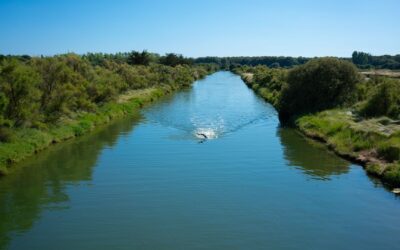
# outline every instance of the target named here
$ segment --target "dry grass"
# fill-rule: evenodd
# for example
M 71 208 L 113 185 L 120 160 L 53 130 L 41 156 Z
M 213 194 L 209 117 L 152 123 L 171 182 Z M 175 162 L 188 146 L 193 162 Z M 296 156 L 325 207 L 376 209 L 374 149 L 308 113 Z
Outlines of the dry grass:
M 241 75 L 243 79 L 247 82 L 252 82 L 253 80 L 254 74 L 252 73 L 242 73 Z
M 359 72 L 362 74 L 367 77 L 379 76 L 383 76 L 393 78 L 400 78 L 400 71 L 386 70 L 372 70 L 370 71 L 365 71 Z
M 154 92 L 157 89 L 155 88 L 145 88 L 147 89 L 130 90 L 120 95 L 117 100 L 117 103 L 125 103 L 133 99 L 134 98 L 139 98 L 145 96 L 147 96 Z

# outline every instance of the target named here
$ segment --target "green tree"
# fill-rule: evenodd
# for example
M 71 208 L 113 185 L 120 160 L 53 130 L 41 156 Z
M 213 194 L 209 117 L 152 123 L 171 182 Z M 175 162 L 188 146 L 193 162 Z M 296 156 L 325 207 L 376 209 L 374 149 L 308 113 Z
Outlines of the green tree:
M 368 117 L 379 116 L 387 116 L 396 119 L 400 119 L 400 83 L 398 80 L 390 79 L 384 79 L 378 86 L 376 90 L 367 101 L 363 107 L 361 111 L 362 114 Z
M 5 95 L 5 94 L 0 92 L 0 127 L 4 124 L 5 120 L 4 116 L 4 112 L 6 111 L 8 104 L 9 100 L 8 99 Z
M 45 122 L 56 122 L 61 116 L 69 114 L 80 109 L 84 109 L 91 105 L 87 103 L 88 98 L 86 92 L 88 81 L 93 79 L 95 75 L 90 66 L 86 65 L 79 57 L 77 58 L 73 55 L 66 55 L 68 56 L 53 57 L 34 59 L 31 64 L 40 73 L 41 79 L 40 84 L 37 86 L 41 93 L 39 110 Z
M 36 88 L 40 80 L 39 75 L 30 67 L 14 59 L 9 59 L 2 62 L 0 74 L 0 90 L 8 99 L 8 104 L 5 111 L 5 118 L 14 121 L 16 126 L 19 126 L 23 124 L 31 118 L 35 116 L 37 109 L 40 93 L 37 88 Z
M 127 84 L 123 81 L 122 77 L 116 74 L 109 70 L 102 68 L 96 68 L 97 77 L 90 84 L 88 88 L 88 95 L 93 102 L 97 104 L 104 103 L 113 100 L 118 94 L 127 89 Z
M 150 53 L 149 53 L 145 50 L 141 51 L 143 52 L 133 51 L 129 54 L 127 61 L 129 65 L 144 65 L 146 66 L 150 64 L 151 60 L 152 57 Z
M 185 65 L 185 64 L 189 65 L 193 63 L 191 59 L 187 58 L 185 58 L 181 55 L 176 54 L 172 53 L 169 53 L 160 59 L 160 62 L 165 65 L 174 67 L 178 65 Z
M 287 122 L 294 116 L 310 112 L 314 112 L 335 107 L 346 103 L 352 97 L 356 84 L 359 80 L 359 75 L 356 68 L 352 63 L 334 58 L 322 58 L 312 60 L 304 65 L 298 66 L 290 71 L 287 78 L 287 83 L 282 90 L 281 98 L 278 105 L 279 117 L 282 122 Z
M 369 63 L 369 59 L 371 55 L 363 52 L 360 52 L 354 51 L 352 55 L 352 60 L 354 64 L 361 65 L 368 65 Z

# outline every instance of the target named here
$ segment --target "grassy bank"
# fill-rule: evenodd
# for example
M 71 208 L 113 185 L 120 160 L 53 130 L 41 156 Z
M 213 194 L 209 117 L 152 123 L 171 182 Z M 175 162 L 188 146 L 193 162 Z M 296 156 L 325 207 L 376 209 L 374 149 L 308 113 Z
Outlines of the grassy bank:
M 233 71 L 234 73 L 239 74 L 248 87 L 252 89 L 260 96 L 277 108 L 278 103 L 281 93 L 282 87 L 284 83 L 287 72 L 287 70 L 281 69 L 271 69 L 263 67 L 256 67 L 252 68 L 248 67 L 244 67 Z
M 358 84 L 354 96 L 357 100 L 355 103 L 334 109 L 330 109 L 320 112 L 310 112 L 306 114 L 301 114 L 296 116 L 292 125 L 296 126 L 304 135 L 324 143 L 332 150 L 340 156 L 347 159 L 360 164 L 366 169 L 367 173 L 375 176 L 379 178 L 385 183 L 393 187 L 400 187 L 400 121 L 394 117 L 389 118 L 391 113 L 384 110 L 396 110 L 396 105 L 381 105 L 375 100 L 387 100 L 391 98 L 384 95 L 383 86 L 388 84 L 383 80 L 364 82 Z M 282 85 L 286 84 L 284 77 L 286 70 L 262 68 L 252 67 L 254 68 L 240 68 L 234 71 L 241 76 L 245 83 L 268 102 L 279 110 L 279 100 L 281 93 Z M 364 116 L 365 110 L 371 110 L 366 107 L 373 107 L 376 114 L 369 116 Z M 386 88 L 388 93 L 394 93 L 394 87 Z
M 95 112 L 86 112 L 76 113 L 74 118 L 67 119 L 61 122 L 62 125 L 55 125 L 45 129 L 33 128 L 27 128 L 15 129 L 12 142 L 8 143 L 0 143 L 0 174 L 5 175 L 11 171 L 13 164 L 17 163 L 54 144 L 77 137 L 81 136 L 88 133 L 97 127 L 109 123 L 113 120 L 139 112 L 140 108 L 146 104 L 154 101 L 165 95 L 173 92 L 182 87 L 178 85 L 168 85 L 161 87 L 155 87 L 139 90 L 131 90 L 120 96 L 117 102 L 108 103 L 96 109 Z
M 363 165 L 368 173 L 378 177 L 391 186 L 399 186 L 400 182 L 400 125 L 398 122 L 385 117 L 381 118 L 364 119 L 360 119 L 350 111 L 346 110 L 329 110 L 314 114 L 306 115 L 301 117 L 296 120 L 296 124 L 300 131 L 307 136 L 326 143 L 328 147 L 339 155 L 345 158 Z

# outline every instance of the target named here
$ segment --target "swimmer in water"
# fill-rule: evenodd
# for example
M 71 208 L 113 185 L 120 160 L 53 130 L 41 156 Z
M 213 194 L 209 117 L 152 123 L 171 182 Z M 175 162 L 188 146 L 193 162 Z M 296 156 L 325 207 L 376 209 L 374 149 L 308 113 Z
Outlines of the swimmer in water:
M 207 135 L 203 133 L 197 133 L 197 135 L 201 136 L 205 139 L 208 139 Z
M 200 139 L 199 143 L 201 143 L 205 142 L 208 138 L 206 134 L 202 133 L 196 133 L 197 136 L 201 136 L 204 137 Z

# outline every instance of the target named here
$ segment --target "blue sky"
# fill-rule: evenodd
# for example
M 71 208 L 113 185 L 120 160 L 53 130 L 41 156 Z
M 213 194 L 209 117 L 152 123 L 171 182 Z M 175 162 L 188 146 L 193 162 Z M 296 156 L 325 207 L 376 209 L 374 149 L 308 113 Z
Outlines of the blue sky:
M 369 52 L 376 55 L 385 54 L 400 54 L 400 0 L 331 0 L 323 1 L 277 0 L 273 1 L 249 0 L 156 0 L 130 1 L 114 0 L 110 1 L 94 0 L 69 1 L 37 0 L 33 1 L 13 0 L 0 0 L 0 54 L 14 54 L 49 55 L 68 52 L 84 53 L 89 52 L 114 52 L 146 49 L 150 51 L 160 53 L 173 52 L 195 57 L 200 56 L 278 55 L 291 56 L 350 56 L 353 50 Z

